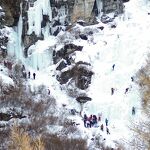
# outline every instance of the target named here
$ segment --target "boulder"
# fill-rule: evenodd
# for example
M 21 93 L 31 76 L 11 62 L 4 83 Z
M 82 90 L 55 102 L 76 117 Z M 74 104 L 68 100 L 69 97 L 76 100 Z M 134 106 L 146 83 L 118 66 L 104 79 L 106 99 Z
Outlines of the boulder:
M 12 117 L 10 114 L 4 113 L 1 112 L 0 115 L 0 121 L 9 121 Z
M 80 103 L 85 103 L 92 100 L 92 98 L 85 96 L 80 96 L 75 99 Z
M 88 37 L 84 34 L 80 34 L 79 37 L 83 40 L 88 40 Z
M 79 46 L 72 44 L 66 44 L 65 46 L 58 51 L 56 52 L 55 50 L 53 53 L 53 60 L 54 64 L 58 63 L 61 59 L 65 59 L 67 62 L 67 64 L 69 64 L 68 59 L 70 59 L 70 57 L 69 57 L 73 52 L 78 51 L 82 51 L 83 47 L 84 46 Z
M 88 88 L 90 83 L 91 83 L 91 80 L 93 73 L 90 69 L 89 71 L 89 67 L 86 67 L 90 64 L 86 63 L 78 62 L 79 63 L 75 63 L 77 64 L 71 69 L 61 73 L 59 77 L 57 77 L 57 79 L 60 83 L 61 84 L 66 84 L 70 79 L 74 81 L 77 88 L 84 90 Z
M 62 60 L 56 69 L 57 70 L 61 71 L 63 69 L 67 66 L 67 63 L 63 60 Z

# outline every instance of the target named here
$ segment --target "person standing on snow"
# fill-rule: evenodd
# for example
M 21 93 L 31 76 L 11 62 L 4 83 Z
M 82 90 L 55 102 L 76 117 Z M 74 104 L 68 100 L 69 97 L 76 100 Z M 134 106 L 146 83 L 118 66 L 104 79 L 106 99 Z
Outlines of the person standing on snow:
M 104 127 L 103 123 L 100 127 L 101 131 L 105 130 L 104 129 Z
M 33 78 L 35 81 L 35 78 L 36 74 L 34 72 L 33 74 Z
M 50 89 L 48 89 L 48 95 L 50 95 Z
M 115 90 L 114 88 L 111 88 L 111 95 L 113 95 Z
M 131 77 L 131 81 L 134 82 L 134 77 Z
M 125 93 L 126 95 L 129 90 L 129 88 L 127 88 L 125 89 Z
M 108 119 L 106 117 L 105 121 L 107 127 L 108 125 Z
M 84 127 L 87 127 L 86 122 L 87 124 L 87 116 L 88 115 L 84 114 L 84 119 L 83 117 L 84 123 Z
M 132 107 L 132 115 L 135 115 L 135 107 Z
M 112 68 L 112 72 L 113 70 L 114 72 L 115 64 L 113 64 Z
M 28 77 L 30 80 L 30 70 L 28 73 Z
M 94 124 L 97 124 L 97 119 L 96 115 L 93 115 L 92 121 L 94 126 Z
M 107 134 L 110 134 L 108 127 L 106 127 L 106 130 Z

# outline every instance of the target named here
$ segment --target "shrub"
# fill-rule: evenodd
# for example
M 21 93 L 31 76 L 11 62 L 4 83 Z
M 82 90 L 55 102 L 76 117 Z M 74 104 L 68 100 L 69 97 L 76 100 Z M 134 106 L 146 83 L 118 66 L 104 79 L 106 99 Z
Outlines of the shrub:
M 87 150 L 86 143 L 87 142 L 83 139 L 69 139 L 66 137 L 59 137 L 59 136 L 55 134 L 55 135 L 50 134 L 46 134 L 45 136 L 44 134 L 43 141 L 45 142 L 45 146 L 46 150 L 60 150 L 61 147 L 61 150 Z
M 42 141 L 41 142 L 41 138 L 37 137 L 39 138 L 34 139 L 29 136 L 27 132 L 25 132 L 23 128 L 20 128 L 16 126 L 14 126 L 11 131 L 10 137 L 10 141 L 9 150 L 44 150 L 44 145 Z

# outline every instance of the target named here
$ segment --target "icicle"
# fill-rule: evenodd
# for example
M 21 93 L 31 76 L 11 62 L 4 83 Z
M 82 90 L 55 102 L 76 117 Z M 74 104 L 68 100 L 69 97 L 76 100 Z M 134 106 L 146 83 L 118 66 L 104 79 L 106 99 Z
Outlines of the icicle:
M 43 15 L 48 15 L 49 17 L 50 22 L 52 19 L 52 12 L 50 2 L 49 0 L 38 0 L 35 2 L 34 3 L 33 7 L 30 7 L 28 11 L 28 21 L 29 27 L 28 34 L 30 34 L 34 31 L 37 36 L 40 36 L 42 31 L 41 27 L 41 23 L 43 18 Z M 50 30 L 50 27 L 48 26 L 47 25 L 45 30 L 43 30 L 45 34 L 46 31 L 46 36 Z
M 102 0 L 96 0 L 96 2 L 98 10 L 98 14 L 100 15 L 102 10 Z
M 11 29 L 10 34 L 10 38 L 7 46 L 8 54 L 9 55 L 16 57 L 17 59 L 21 59 L 22 61 L 23 55 L 23 51 L 21 42 L 22 34 L 22 22 L 23 24 L 22 19 L 22 2 L 20 5 L 21 13 L 19 19 L 18 26 L 16 27 L 13 28 L 15 29 Z
M 18 24 L 17 28 L 18 42 L 18 52 L 16 49 L 16 57 L 21 60 L 22 60 L 23 56 L 22 42 L 22 29 L 23 25 L 22 14 L 22 2 L 20 5 L 21 13 Z

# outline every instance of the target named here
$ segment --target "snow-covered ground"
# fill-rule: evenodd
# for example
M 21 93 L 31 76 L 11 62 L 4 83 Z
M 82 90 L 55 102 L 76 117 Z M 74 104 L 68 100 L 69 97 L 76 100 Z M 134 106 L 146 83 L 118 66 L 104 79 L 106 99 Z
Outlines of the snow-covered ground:
M 98 125 L 105 124 L 104 119 L 108 118 L 109 121 L 108 126 L 111 134 L 107 136 L 106 131 L 102 132 L 99 128 L 84 128 L 83 122 L 79 116 L 73 116 L 80 123 L 79 128 L 83 134 L 81 136 L 91 139 L 93 135 L 100 134 L 106 139 L 106 144 L 110 146 L 114 147 L 113 141 L 124 139 L 130 139 L 132 135 L 128 127 L 133 119 L 135 120 L 141 117 L 140 106 L 140 97 L 137 85 L 131 81 L 131 77 L 135 77 L 136 72 L 146 63 L 146 59 L 150 48 L 150 40 L 149 36 L 150 30 L 150 16 L 148 13 L 149 3 L 143 0 L 129 0 L 131 1 L 125 4 L 125 13 L 115 19 L 116 28 L 111 28 L 109 24 L 105 25 L 101 23 L 90 27 L 87 27 L 95 30 L 96 26 L 104 25 L 104 30 L 93 34 L 94 43 L 92 42 L 81 40 L 74 40 L 73 43 L 84 46 L 83 51 L 79 52 L 76 52 L 76 61 L 85 61 L 91 63 L 94 74 L 92 80 L 90 87 L 86 91 L 87 95 L 92 98 L 92 101 L 86 103 L 83 108 L 83 114 L 85 113 L 88 115 L 93 114 L 97 115 L 102 113 L 102 120 Z M 53 56 L 46 57 L 47 52 L 46 52 L 49 47 L 56 45 L 57 41 L 54 37 L 49 36 L 43 41 L 39 41 L 29 49 L 32 51 L 30 59 L 23 59 L 25 65 L 26 64 L 31 73 L 36 72 L 36 80 L 29 79 L 29 84 L 35 86 L 42 84 L 46 85 L 51 90 L 51 94 L 56 98 L 58 104 L 66 104 L 68 108 L 75 108 L 76 110 L 80 110 L 79 104 L 77 103 L 75 99 L 68 97 L 66 93 L 55 79 L 55 71 L 56 66 L 49 62 Z M 132 109 L 133 105 L 136 109 L 136 115 L 132 117 Z M 37 31 L 32 25 L 29 29 L 39 34 L 40 31 Z M 114 94 L 111 96 L 111 88 L 115 88 Z M 37 65 L 40 65 L 39 71 L 35 70 Z M 129 91 L 125 95 L 125 89 L 129 87 Z M 77 26 L 79 29 L 84 30 L 85 27 Z M 9 49 L 12 49 L 12 43 L 9 43 Z M 28 19 L 33 21 L 33 15 Z M 115 66 L 113 71 L 112 69 L 113 63 Z M 39 28 L 38 22 L 35 27 Z M 36 10 L 38 7 L 38 3 L 36 3 Z M 90 139 L 88 143 L 91 143 Z M 27 65 L 30 64 L 30 67 Z M 31 12 L 29 12 L 30 16 Z

